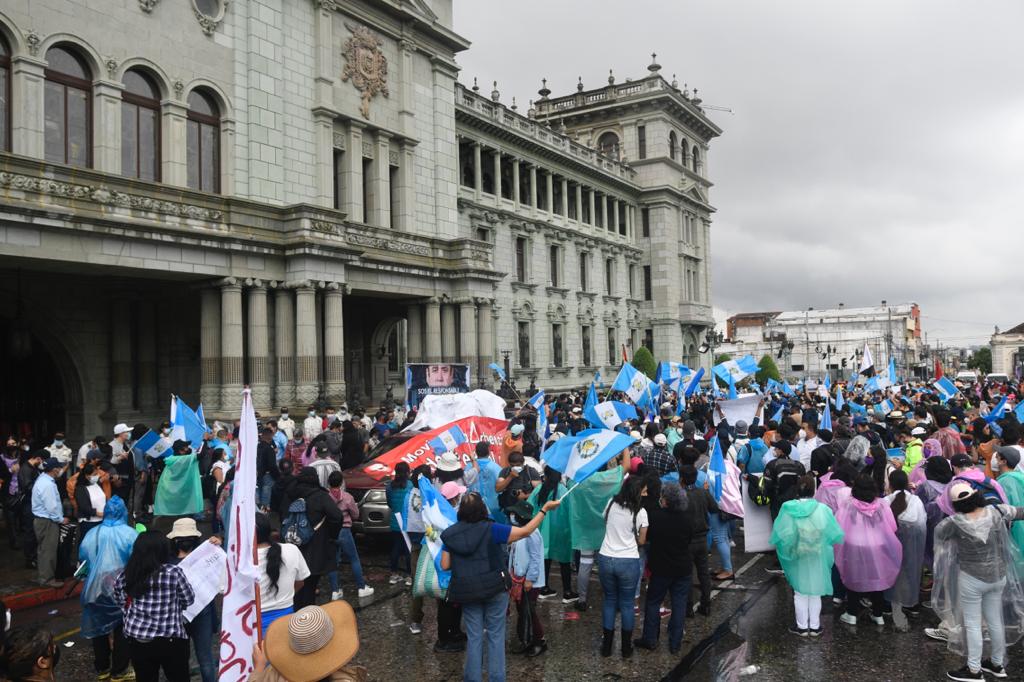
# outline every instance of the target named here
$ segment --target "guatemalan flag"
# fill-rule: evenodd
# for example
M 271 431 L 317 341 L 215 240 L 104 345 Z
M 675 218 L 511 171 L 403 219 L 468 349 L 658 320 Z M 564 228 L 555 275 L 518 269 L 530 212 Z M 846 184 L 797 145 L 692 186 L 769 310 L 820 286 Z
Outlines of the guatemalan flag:
M 690 374 L 691 370 L 687 366 L 680 363 L 670 362 L 663 362 L 659 364 L 657 380 L 660 383 L 671 386 Z
M 167 439 L 160 436 L 151 430 L 150 430 L 131 446 L 136 456 L 136 463 L 138 466 L 141 457 L 143 462 L 142 466 L 145 467 L 145 457 L 152 460 L 161 459 L 171 454 L 171 447 L 172 443 Z
M 583 408 L 584 413 L 585 413 L 599 402 L 597 392 L 594 383 L 591 383 Z
M 691 374 L 683 391 L 684 397 L 690 397 L 698 390 L 700 381 L 705 373 L 705 369 L 702 367 L 695 372 Z
M 440 534 L 451 525 L 457 522 L 457 513 L 455 508 L 435 489 L 426 476 L 421 476 L 418 481 L 422 502 L 422 508 L 421 513 L 425 528 L 423 543 L 428 549 L 434 563 L 434 569 L 437 575 L 439 586 L 443 589 L 447 588 L 450 580 L 451 574 L 441 568 L 441 557 L 443 545 Z
M 714 374 L 727 384 L 731 375 L 735 382 L 741 381 L 748 376 L 757 372 L 758 368 L 757 363 L 752 355 L 747 355 L 737 361 L 735 360 L 728 360 L 712 368 Z
M 428 441 L 429 444 L 435 454 L 439 455 L 445 452 L 454 451 L 458 446 L 467 442 L 467 438 L 465 434 L 459 426 L 455 424 Z
M 722 510 L 728 513 L 742 518 L 744 514 L 743 501 L 740 485 L 740 472 L 738 468 L 732 461 L 725 458 L 722 451 L 719 439 L 716 436 L 713 440 L 713 449 L 707 472 L 708 476 L 709 489 Z
M 529 405 L 533 407 L 537 412 L 538 416 L 536 430 L 538 436 L 542 442 L 547 438 L 547 429 L 548 421 L 547 412 L 545 404 L 545 392 L 541 390 L 527 401 Z
M 835 401 L 835 406 L 837 411 L 841 411 L 845 403 L 843 395 L 842 387 L 838 385 Z
M 629 404 L 617 401 L 605 401 L 598 403 L 584 412 L 584 417 L 596 427 L 601 428 L 613 429 L 620 424 L 630 419 L 634 419 L 638 416 L 635 407 Z
M 826 429 L 832 432 L 833 426 L 831 409 L 827 401 L 826 402 L 821 417 L 818 430 Z
M 934 386 L 944 403 L 945 402 L 953 398 L 959 391 L 950 379 L 946 377 L 941 377 L 934 382 Z
M 629 363 L 625 363 L 620 370 L 612 386 L 612 390 L 624 392 L 635 404 L 641 400 L 649 390 L 651 380 Z
M 496 363 L 490 363 L 489 368 L 495 371 L 495 372 L 502 381 L 506 381 L 507 379 L 506 373 L 502 367 Z
M 984 415 L 985 420 L 990 424 L 1000 419 L 1005 415 L 1007 404 L 1007 397 L 1004 395 L 1000 401 L 988 414 Z
M 770 420 L 781 424 L 783 417 L 783 412 L 784 406 L 781 404 L 775 413 Z
M 580 483 L 593 474 L 603 469 L 611 459 L 636 442 L 633 437 L 614 431 L 603 429 L 590 429 L 582 432 L 576 436 L 561 438 L 548 449 L 546 457 L 546 465 L 562 473 L 564 477 Z

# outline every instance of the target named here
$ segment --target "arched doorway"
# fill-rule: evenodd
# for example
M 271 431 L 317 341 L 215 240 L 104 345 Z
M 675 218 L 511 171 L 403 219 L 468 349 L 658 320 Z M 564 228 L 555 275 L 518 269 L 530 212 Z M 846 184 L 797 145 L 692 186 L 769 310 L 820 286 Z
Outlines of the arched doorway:
M 46 345 L 21 319 L 0 318 L 0 327 L 3 331 L 2 352 L 0 363 L 0 421 L 0 435 L 32 436 L 37 446 L 47 445 L 54 432 L 67 430 L 67 405 L 64 380 L 58 364 Z

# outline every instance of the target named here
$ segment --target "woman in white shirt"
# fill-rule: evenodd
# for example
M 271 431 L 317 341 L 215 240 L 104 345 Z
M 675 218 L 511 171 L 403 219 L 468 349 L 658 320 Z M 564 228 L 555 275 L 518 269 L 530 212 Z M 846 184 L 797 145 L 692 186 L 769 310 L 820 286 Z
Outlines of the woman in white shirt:
M 635 623 L 634 604 L 634 595 L 641 569 L 639 546 L 645 544 L 648 522 L 647 512 L 642 505 L 646 490 L 643 479 L 637 476 L 631 476 L 624 481 L 620 490 L 611 500 L 605 510 L 606 532 L 597 558 L 600 581 L 604 594 L 602 613 L 603 627 L 602 656 L 610 656 L 613 642 L 616 614 L 620 614 L 622 623 L 621 648 L 623 658 L 629 658 L 633 652 L 632 635 Z
M 226 474 L 231 470 L 232 465 L 228 457 L 229 452 L 226 448 L 218 448 L 213 451 L 216 459 L 212 465 L 211 474 L 216 482 L 215 499 L 224 486 Z
M 298 546 L 288 543 L 279 543 L 272 541 L 270 521 L 266 515 L 257 513 L 256 520 L 257 554 L 260 573 L 260 606 L 262 614 L 261 624 L 263 631 L 276 619 L 293 613 L 294 594 L 311 574 Z
M 900 571 L 893 587 L 885 592 L 885 599 L 891 602 L 895 629 L 900 632 L 909 632 L 909 625 L 903 607 L 908 607 L 913 610 L 918 601 L 921 584 L 922 568 L 927 537 L 927 514 L 921 499 L 911 492 L 908 475 L 901 469 L 895 469 L 888 475 L 888 484 L 892 491 L 885 499 L 898 523 L 897 535 L 903 548 Z
M 79 524 L 79 541 L 84 538 L 87 532 L 101 523 L 107 499 L 106 493 L 100 483 L 100 471 L 94 463 L 88 462 L 78 474 L 75 483 L 74 498 Z

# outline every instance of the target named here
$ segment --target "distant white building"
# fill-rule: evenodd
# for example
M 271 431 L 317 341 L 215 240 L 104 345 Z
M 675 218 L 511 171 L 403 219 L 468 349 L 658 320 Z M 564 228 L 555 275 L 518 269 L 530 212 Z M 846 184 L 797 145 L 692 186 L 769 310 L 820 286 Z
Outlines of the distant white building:
M 727 353 L 735 357 L 751 354 L 757 359 L 767 354 L 774 358 L 782 374 L 789 377 L 818 378 L 828 373 L 835 377 L 846 376 L 860 366 L 860 357 L 866 344 L 872 355 L 876 368 L 881 369 L 887 365 L 890 356 L 895 359 L 898 373 L 907 376 L 923 376 L 928 370 L 922 355 L 923 348 L 919 306 L 915 302 L 871 307 L 849 308 L 842 305 L 832 309 L 773 312 L 741 313 L 727 319 L 725 343 L 716 348 L 716 354 Z
M 1012 378 L 1024 371 L 1024 322 L 1004 332 L 997 331 L 992 335 L 990 343 L 992 358 L 992 372 L 1005 374 Z

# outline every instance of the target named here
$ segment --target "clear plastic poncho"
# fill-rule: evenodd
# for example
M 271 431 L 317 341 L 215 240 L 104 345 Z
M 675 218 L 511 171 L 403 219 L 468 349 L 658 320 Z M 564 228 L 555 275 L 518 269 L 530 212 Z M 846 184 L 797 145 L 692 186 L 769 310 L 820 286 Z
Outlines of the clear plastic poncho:
M 843 542 L 844 534 L 831 511 L 826 505 L 809 497 L 785 502 L 781 507 L 780 512 L 774 523 L 770 542 L 775 546 L 779 561 L 784 570 L 787 580 L 796 592 L 810 596 L 823 596 L 833 594 L 831 570 L 834 562 L 833 546 Z
M 893 586 L 899 573 L 902 560 L 902 546 L 897 536 L 897 523 L 886 501 L 877 498 L 869 503 L 850 497 L 838 510 L 835 517 L 845 534 L 844 543 L 836 547 L 836 565 L 845 586 L 852 591 L 861 592 L 883 591 Z
M 963 542 L 976 558 L 980 547 L 989 555 L 984 563 L 995 574 L 1006 578 L 1002 596 L 1003 602 L 1002 617 L 1006 646 L 1010 647 L 1018 641 L 1024 633 L 1024 596 L 1018 567 L 1020 558 L 1007 530 L 1006 515 L 1016 509 L 1007 505 L 984 507 L 985 514 L 976 519 L 957 513 L 942 521 L 935 529 L 932 603 L 936 613 L 945 625 L 950 625 L 947 649 L 964 657 L 967 653 L 966 632 L 963 609 L 959 601 L 958 583 L 962 572 L 960 555 Z
M 842 456 L 859 469 L 863 469 L 870 447 L 870 441 L 864 436 L 858 435 L 853 438 Z
M 113 631 L 121 624 L 123 617 L 120 607 L 114 600 L 114 583 L 126 564 L 138 534 L 127 522 L 128 516 L 124 502 L 120 497 L 114 496 L 106 502 L 102 523 L 86 534 L 79 547 L 79 560 L 87 562 L 87 574 L 80 599 L 82 606 L 82 635 L 87 638 L 94 638 L 106 635 Z

